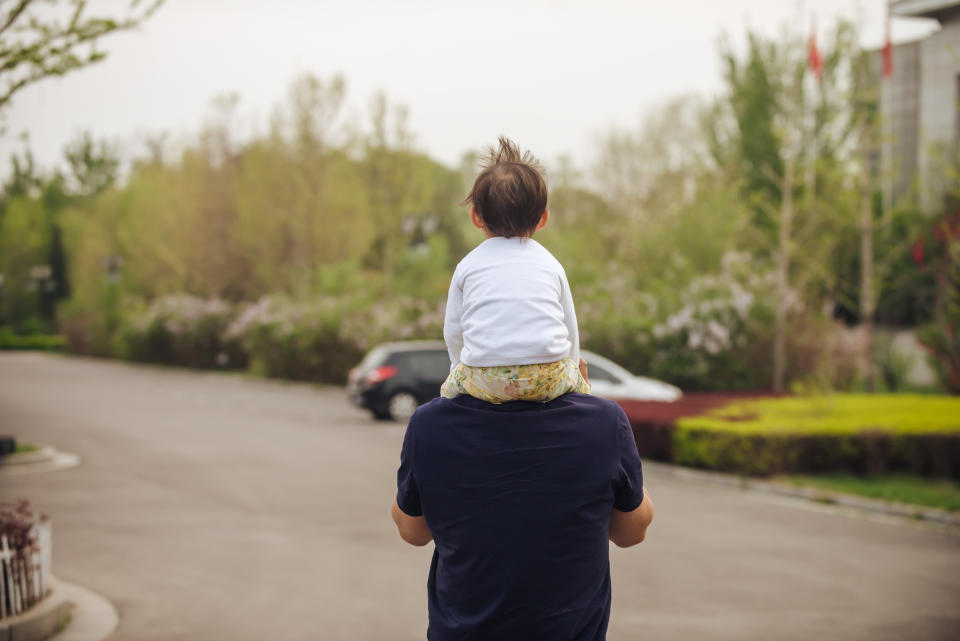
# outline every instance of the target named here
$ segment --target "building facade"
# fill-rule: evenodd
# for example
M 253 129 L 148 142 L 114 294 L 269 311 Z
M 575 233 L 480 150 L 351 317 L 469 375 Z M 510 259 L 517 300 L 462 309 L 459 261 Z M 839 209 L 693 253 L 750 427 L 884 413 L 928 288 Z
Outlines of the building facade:
M 934 19 L 940 23 L 940 30 L 921 40 L 893 46 L 893 75 L 883 81 L 881 96 L 884 147 L 882 168 L 885 197 L 892 198 L 893 206 L 914 204 L 927 212 L 943 211 L 944 199 L 956 186 L 956 177 L 951 175 L 951 167 L 960 168 L 960 40 L 960 0 L 901 0 L 891 3 L 892 15 L 897 16 Z M 876 56 L 878 76 L 882 71 L 882 60 L 880 55 Z

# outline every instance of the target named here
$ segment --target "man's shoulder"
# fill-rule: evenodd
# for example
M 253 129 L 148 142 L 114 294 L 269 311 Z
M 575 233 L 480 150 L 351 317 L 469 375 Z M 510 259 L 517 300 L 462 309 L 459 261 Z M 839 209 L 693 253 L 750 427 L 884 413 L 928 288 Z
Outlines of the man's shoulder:
M 552 403 L 561 400 L 574 407 L 601 409 L 608 412 L 617 413 L 622 411 L 619 404 L 612 400 L 591 394 L 572 392 L 550 402 Z
M 454 399 L 439 397 L 431 400 L 418 408 L 411 419 L 411 424 L 432 424 L 469 417 L 476 417 L 478 413 L 525 412 L 539 413 L 544 410 L 550 410 L 550 421 L 562 420 L 564 415 L 569 415 L 573 419 L 587 413 L 612 424 L 620 420 L 621 416 L 625 416 L 622 409 L 615 401 L 588 394 L 570 393 L 545 403 L 526 402 L 522 401 L 503 405 L 496 405 L 468 396 L 461 396 Z

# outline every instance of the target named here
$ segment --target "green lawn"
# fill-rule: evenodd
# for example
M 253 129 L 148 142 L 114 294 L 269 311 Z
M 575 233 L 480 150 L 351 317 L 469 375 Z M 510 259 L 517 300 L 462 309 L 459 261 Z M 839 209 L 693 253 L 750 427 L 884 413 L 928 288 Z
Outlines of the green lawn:
M 64 337 L 59 335 L 30 335 L 22 336 L 14 334 L 8 327 L 0 327 L 0 350 L 32 350 L 61 351 L 65 349 L 66 345 L 66 341 Z
M 876 430 L 900 434 L 921 434 L 960 433 L 960 397 L 907 394 L 829 394 L 831 395 L 756 399 L 731 403 L 698 416 L 682 418 L 677 421 L 678 427 L 686 429 L 727 432 L 744 435 L 761 434 L 844 435 Z
M 930 479 L 906 475 L 894 475 L 875 477 L 861 477 L 849 475 L 829 475 L 827 476 L 789 476 L 780 478 L 796 485 L 810 486 L 827 490 L 849 493 L 877 499 L 913 504 L 953 511 L 960 511 L 960 483 L 950 480 Z
M 17 454 L 32 452 L 39 450 L 39 446 L 29 443 L 16 442 L 14 453 Z

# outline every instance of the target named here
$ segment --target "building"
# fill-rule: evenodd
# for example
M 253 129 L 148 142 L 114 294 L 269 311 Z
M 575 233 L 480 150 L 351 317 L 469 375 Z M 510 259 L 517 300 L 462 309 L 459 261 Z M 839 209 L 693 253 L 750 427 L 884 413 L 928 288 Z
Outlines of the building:
M 926 212 L 942 211 L 951 179 L 956 186 L 956 178 L 950 176 L 948 167 L 960 160 L 960 0 L 900 0 L 891 3 L 892 16 L 935 19 L 940 23 L 940 30 L 921 40 L 899 44 L 893 47 L 893 75 L 883 82 L 881 109 L 883 116 L 885 145 L 883 164 L 885 195 L 896 204 L 914 203 Z M 876 56 L 878 76 L 882 70 L 882 58 Z

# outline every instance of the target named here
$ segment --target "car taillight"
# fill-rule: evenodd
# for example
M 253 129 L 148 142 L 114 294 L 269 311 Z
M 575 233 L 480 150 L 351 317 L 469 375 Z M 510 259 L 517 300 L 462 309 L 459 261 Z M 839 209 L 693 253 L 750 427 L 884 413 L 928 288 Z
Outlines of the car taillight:
M 393 366 L 380 366 L 368 372 L 364 378 L 365 384 L 370 385 L 384 381 L 394 376 L 397 372 L 397 368 Z

